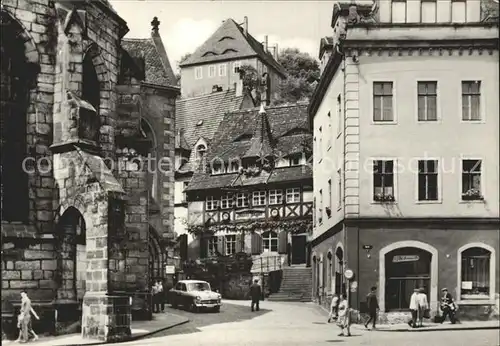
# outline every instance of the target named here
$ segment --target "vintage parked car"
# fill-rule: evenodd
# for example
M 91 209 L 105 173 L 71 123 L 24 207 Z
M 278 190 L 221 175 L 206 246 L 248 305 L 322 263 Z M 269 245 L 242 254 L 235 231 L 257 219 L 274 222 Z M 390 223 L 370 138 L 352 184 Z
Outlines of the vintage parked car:
M 178 306 L 182 306 L 189 309 L 191 311 L 196 312 L 205 309 L 210 309 L 216 312 L 220 312 L 221 302 L 221 294 L 212 291 L 209 282 L 198 280 L 181 280 L 169 291 L 167 296 L 168 302 L 174 309 Z

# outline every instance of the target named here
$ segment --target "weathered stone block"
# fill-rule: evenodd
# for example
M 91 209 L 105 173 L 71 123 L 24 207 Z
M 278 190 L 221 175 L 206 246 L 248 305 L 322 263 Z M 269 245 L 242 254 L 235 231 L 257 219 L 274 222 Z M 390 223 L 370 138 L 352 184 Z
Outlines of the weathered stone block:
M 40 261 L 18 261 L 16 262 L 15 263 L 15 269 L 22 270 L 35 270 L 40 269 Z
M 38 282 L 36 281 L 19 281 L 13 280 L 11 281 L 10 282 L 10 288 L 13 289 L 21 289 L 38 288 Z
M 23 270 L 22 272 L 21 270 L 21 279 L 24 280 L 31 280 L 33 279 L 32 275 L 32 271 L 27 270 Z
M 43 260 L 42 263 L 41 269 L 44 270 L 57 270 L 57 261 L 55 260 Z
M 3 270 L 2 273 L 2 280 L 18 280 L 22 277 L 21 276 L 19 271 L 6 270 Z
M 52 259 L 55 257 L 55 253 L 51 251 L 27 250 L 24 253 L 24 258 L 28 260 L 35 259 Z

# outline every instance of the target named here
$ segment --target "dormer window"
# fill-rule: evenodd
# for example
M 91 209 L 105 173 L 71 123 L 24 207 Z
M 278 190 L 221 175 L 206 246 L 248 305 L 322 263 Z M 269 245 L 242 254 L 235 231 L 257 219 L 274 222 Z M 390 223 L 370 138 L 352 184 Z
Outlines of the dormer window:
M 299 166 L 301 163 L 301 158 L 299 156 L 289 157 L 289 162 L 290 166 Z
M 212 169 L 212 174 L 216 175 L 217 174 L 222 174 L 224 173 L 223 166 L 220 164 L 213 164 Z
M 238 172 L 238 171 L 240 167 L 239 162 L 230 162 L 228 169 L 228 173 L 233 173 Z
M 206 151 L 206 146 L 203 144 L 199 144 L 196 148 L 196 158 L 199 159 L 203 159 L 205 155 Z

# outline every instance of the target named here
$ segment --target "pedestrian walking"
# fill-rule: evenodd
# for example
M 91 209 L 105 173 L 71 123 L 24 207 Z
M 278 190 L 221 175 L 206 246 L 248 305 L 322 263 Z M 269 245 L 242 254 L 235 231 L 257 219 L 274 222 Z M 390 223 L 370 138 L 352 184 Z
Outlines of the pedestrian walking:
M 32 327 L 31 318 L 31 313 L 39 321 L 39 317 L 35 311 L 33 310 L 31 301 L 28 296 L 26 291 L 21 291 L 21 306 L 20 313 L 18 317 L 18 323 L 17 325 L 20 330 L 20 335 L 19 333 L 18 342 L 25 343 L 29 341 L 29 333 L 33 334 L 35 340 L 39 339 Z
M 152 293 L 153 312 L 154 313 L 155 313 L 159 312 L 158 297 L 158 286 L 156 281 L 152 287 L 151 293 Z
M 427 301 L 427 296 L 425 293 L 425 289 L 421 287 L 418 291 L 417 297 L 418 313 L 418 327 L 422 327 L 423 325 L 423 319 L 426 315 L 429 308 L 428 299 Z
M 161 312 L 164 313 L 165 309 L 165 301 L 164 290 L 163 285 L 161 280 L 158 280 L 157 283 L 157 289 L 158 301 L 159 307 L 158 305 L 158 310 L 159 312 L 161 308 Z
M 335 292 L 332 298 L 330 306 L 330 310 L 328 319 L 328 323 L 329 323 L 333 320 L 337 320 L 338 316 L 338 312 L 339 298 L 337 294 Z
M 451 323 L 454 324 L 456 323 L 456 315 L 457 307 L 453 299 L 452 295 L 448 292 L 447 288 L 443 288 L 442 290 L 442 294 L 441 303 L 440 307 L 443 313 L 440 323 L 443 323 L 446 319 L 447 315 L 449 318 Z
M 372 329 L 375 329 L 376 327 L 377 311 L 379 308 L 376 292 L 377 288 L 373 285 L 370 292 L 367 296 L 367 305 L 369 314 L 369 318 L 364 324 L 366 329 L 368 329 L 368 325 L 371 321 L 372 323 Z
M 415 328 L 417 327 L 418 315 L 418 304 L 417 297 L 419 289 L 415 288 L 413 293 L 410 298 L 410 304 L 409 308 L 411 312 L 411 320 L 407 323 L 411 326 L 409 327 Z
M 348 305 L 347 298 L 346 294 L 342 294 L 340 300 L 338 308 L 338 315 L 337 324 L 341 329 L 341 333 L 337 336 L 351 336 L 350 329 L 350 310 Z M 346 331 L 346 333 L 343 332 Z
M 262 294 L 262 289 L 258 282 L 260 281 L 256 278 L 250 288 L 251 304 L 251 311 L 253 312 L 254 310 L 259 311 L 259 302 L 261 298 Z

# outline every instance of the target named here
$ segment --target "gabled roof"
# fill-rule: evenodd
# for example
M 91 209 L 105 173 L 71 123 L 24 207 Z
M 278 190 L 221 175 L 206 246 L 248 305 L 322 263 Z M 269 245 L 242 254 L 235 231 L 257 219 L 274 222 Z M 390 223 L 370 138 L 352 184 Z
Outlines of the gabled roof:
M 154 33 L 151 38 L 140 39 L 124 38 L 121 44 L 123 49 L 133 58 L 144 58 L 144 63 L 145 83 L 161 86 L 167 86 L 176 87 L 177 83 L 177 80 L 170 64 L 167 54 L 159 36 L 156 38 Z
M 266 112 L 264 108 L 263 104 L 262 104 L 255 122 L 253 135 L 250 141 L 250 147 L 246 152 L 244 156 L 248 158 L 255 157 L 267 157 L 272 155 L 273 150 L 271 146 L 272 139 L 269 127 L 269 123 Z
M 184 130 L 184 137 L 190 149 L 194 146 L 197 140 L 202 137 L 210 141 L 213 137 L 225 113 L 240 110 L 243 104 L 245 97 L 249 97 L 248 95 L 236 96 L 236 90 L 233 89 L 190 98 L 177 99 L 176 104 L 176 111 L 175 120 L 176 128 Z
M 213 35 L 209 38 L 187 59 L 180 65 L 180 68 L 189 66 L 225 60 L 234 60 L 253 57 L 258 57 L 267 65 L 272 68 L 284 77 L 286 76 L 286 71 L 274 58 L 271 54 L 265 51 L 261 43 L 256 40 L 253 36 L 248 33 L 245 35 L 243 28 L 230 18 L 224 21 L 222 25 L 217 29 Z
M 272 140 L 272 151 L 275 156 L 284 158 L 292 154 L 304 153 L 305 145 L 312 147 L 312 135 L 309 129 L 307 113 L 307 103 L 297 103 L 266 108 L 266 115 L 269 125 L 269 135 Z M 229 113 L 224 116 L 214 137 L 207 155 L 207 163 L 216 158 L 228 161 L 242 158 L 252 146 L 255 124 L 259 124 L 258 119 L 261 115 L 258 108 L 248 110 Z M 312 179 L 312 168 L 307 166 L 301 166 L 274 168 L 268 173 L 263 170 L 258 177 L 244 177 L 238 173 L 212 175 L 204 167 L 200 167 L 194 174 L 187 191 L 211 189 L 230 186 L 232 187 L 265 184 L 270 182 L 277 183 L 291 181 L 299 181 L 305 179 Z M 293 130 L 300 130 L 297 135 Z M 252 134 L 252 139 L 247 138 Z

